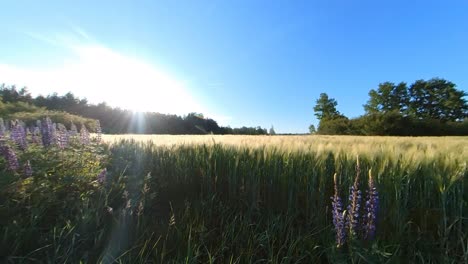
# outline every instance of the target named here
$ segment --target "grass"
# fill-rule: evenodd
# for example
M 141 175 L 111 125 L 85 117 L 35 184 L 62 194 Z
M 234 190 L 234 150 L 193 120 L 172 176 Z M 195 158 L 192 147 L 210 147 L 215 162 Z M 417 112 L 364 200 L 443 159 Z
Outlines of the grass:
M 224 145 L 245 148 L 257 148 L 261 147 L 274 148 L 287 152 L 294 151 L 332 152 L 334 153 L 343 152 L 349 155 L 358 156 L 366 155 L 371 156 L 379 155 L 396 156 L 404 156 L 407 158 L 418 158 L 422 159 L 431 158 L 437 155 L 451 155 L 456 159 L 468 160 L 468 137 L 388 137 L 366 136 L 327 136 L 323 135 L 301 136 L 267 136 L 223 135 L 176 135 L 104 135 L 102 140 L 111 144 L 125 140 L 131 139 L 137 142 L 150 142 L 157 146 L 190 145 L 197 145 L 206 144 L 210 145 L 218 143 Z
M 46 262 L 133 263 L 407 263 L 462 263 L 468 261 L 468 240 L 467 183 L 468 137 L 413 138 L 308 136 L 122 136 L 104 135 L 103 140 L 111 145 L 98 151 L 90 149 L 85 151 L 107 156 L 98 167 L 107 166 L 108 174 L 104 184 L 95 186 L 93 177 L 79 183 L 80 188 L 71 190 L 68 183 L 45 175 L 43 184 L 52 188 L 51 192 L 37 193 L 36 189 L 20 193 L 2 191 L 2 221 L 1 232 L 4 261 L 14 263 Z M 356 161 L 359 155 L 360 185 L 365 188 L 371 168 L 380 197 L 375 240 L 350 239 L 343 247 L 337 248 L 332 220 L 331 197 L 334 191 L 333 175 L 337 173 L 339 194 L 345 202 L 356 175 Z M 52 195 L 54 186 L 59 186 L 72 193 L 82 194 L 81 199 L 70 199 L 65 202 Z M 20 204 L 25 211 L 6 202 L 11 198 L 20 199 L 35 194 L 41 202 Z M 37 225 L 37 219 L 53 213 L 61 212 L 61 216 L 45 228 Z M 18 178 L 8 186 L 20 189 L 28 180 Z M 99 169 L 92 167 L 93 173 Z

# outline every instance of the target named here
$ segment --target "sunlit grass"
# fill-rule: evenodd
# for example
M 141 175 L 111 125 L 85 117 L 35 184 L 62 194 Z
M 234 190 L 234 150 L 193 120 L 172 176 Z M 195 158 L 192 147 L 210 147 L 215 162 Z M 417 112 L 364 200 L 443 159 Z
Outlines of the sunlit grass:
M 67 158 L 60 152 L 42 155 L 44 170 L 52 173 L 37 175 L 32 179 L 13 178 L 8 191 L 0 192 L 0 201 L 9 201 L 0 210 L 3 215 L 0 222 L 2 252 L 8 256 L 0 261 L 26 263 L 30 261 L 54 263 L 113 263 L 387 263 L 462 263 L 468 261 L 468 226 L 467 137 L 407 138 L 387 137 L 287 136 L 233 136 L 103 135 L 104 141 L 109 143 L 106 181 L 98 184 L 95 176 L 88 178 L 78 175 L 60 178 L 77 165 L 76 158 Z M 379 196 L 375 240 L 349 240 L 337 248 L 332 220 L 331 197 L 334 193 L 333 174 L 337 174 L 338 194 L 345 201 L 356 176 L 357 156 L 360 169 L 360 186 L 365 186 L 370 168 Z M 83 153 L 70 149 L 70 153 L 84 159 Z M 66 200 L 54 190 L 69 194 Z M 91 154 L 96 152 L 100 144 L 89 149 Z M 92 164 L 96 157 L 89 156 L 87 163 Z M 52 169 L 57 161 L 60 171 Z
M 235 135 L 122 135 L 104 135 L 103 140 L 111 144 L 117 142 L 123 139 L 130 139 L 140 142 L 151 142 L 156 146 L 160 146 L 214 144 L 219 144 L 243 148 L 257 148 L 261 147 L 274 148 L 284 151 L 306 151 L 343 153 L 354 156 L 361 155 L 372 156 L 385 154 L 395 157 L 402 156 L 409 159 L 419 159 L 432 158 L 439 155 L 447 155 L 451 158 L 468 160 L 468 137 L 388 137 L 366 136 L 320 136 L 316 135 L 306 136 L 257 136 Z

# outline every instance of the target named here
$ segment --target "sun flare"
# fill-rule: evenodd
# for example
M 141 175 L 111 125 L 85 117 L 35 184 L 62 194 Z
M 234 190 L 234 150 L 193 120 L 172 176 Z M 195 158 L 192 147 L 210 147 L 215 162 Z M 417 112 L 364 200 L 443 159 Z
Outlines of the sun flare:
M 140 59 L 124 55 L 100 45 L 82 45 L 70 47 L 73 52 L 71 57 L 66 59 L 60 67 L 44 69 L 19 68 L 10 65 L 0 64 L 0 73 L 8 82 L 27 86 L 31 92 L 44 88 L 61 93 L 72 91 L 76 96 L 85 97 L 94 103 L 105 102 L 110 105 L 136 111 L 149 111 L 182 115 L 191 112 L 205 112 L 190 94 L 187 88 L 188 85 L 160 69 Z

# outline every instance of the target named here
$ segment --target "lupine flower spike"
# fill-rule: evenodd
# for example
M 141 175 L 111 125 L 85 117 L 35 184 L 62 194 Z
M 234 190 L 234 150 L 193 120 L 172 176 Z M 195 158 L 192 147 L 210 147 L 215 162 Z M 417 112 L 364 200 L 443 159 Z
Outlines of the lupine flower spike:
M 25 130 L 18 120 L 17 120 L 13 122 L 12 121 L 11 132 L 10 136 L 13 142 L 18 145 L 20 149 L 24 150 L 27 148 L 26 135 Z
M 59 123 L 57 126 L 58 127 L 57 136 L 58 146 L 62 149 L 63 149 L 68 146 L 69 138 L 69 134 L 65 126 L 64 125 Z
M 89 145 L 90 141 L 90 137 L 89 133 L 84 124 L 83 124 L 80 131 L 80 135 L 81 143 L 85 145 Z
M 347 211 L 343 211 L 343 205 L 340 197 L 338 191 L 337 175 L 335 172 L 334 177 L 334 195 L 335 196 L 331 197 L 332 201 L 332 216 L 336 234 L 336 239 L 337 247 L 339 247 L 343 246 L 346 240 L 345 218 L 346 212 Z
M 347 227 L 349 230 L 349 235 L 355 238 L 358 232 L 359 224 L 359 212 L 361 204 L 361 192 L 359 189 L 359 181 L 360 169 L 359 158 L 358 156 L 356 167 L 356 177 L 353 185 L 350 189 L 349 202 L 347 209 L 348 212 L 347 217 Z
M 56 134 L 55 123 L 54 125 L 49 117 L 46 117 L 43 121 L 41 125 L 42 135 L 42 141 L 44 146 L 47 147 L 51 145 L 56 143 L 57 139 Z
M 371 170 L 369 170 L 368 188 L 365 207 L 365 214 L 366 214 L 364 219 L 365 223 L 364 230 L 364 239 L 373 239 L 375 234 L 376 228 L 377 213 L 379 201 L 378 193 L 373 179 Z
M 16 154 L 13 149 L 9 146 L 2 146 L 2 154 L 7 162 L 7 166 L 9 170 L 14 171 L 14 172 L 18 170 L 19 166 L 18 158 L 17 158 Z

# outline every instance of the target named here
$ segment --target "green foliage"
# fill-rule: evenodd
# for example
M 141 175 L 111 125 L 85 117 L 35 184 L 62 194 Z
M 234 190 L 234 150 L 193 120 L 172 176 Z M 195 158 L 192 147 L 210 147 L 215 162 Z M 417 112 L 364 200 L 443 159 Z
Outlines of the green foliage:
M 321 93 L 319 98 L 316 102 L 314 109 L 316 117 L 320 120 L 318 129 L 317 133 L 322 134 L 341 135 L 345 135 L 350 133 L 350 126 L 348 118 L 339 113 L 339 112 L 336 108 L 337 104 L 336 100 L 328 97 L 327 93 Z
M 128 133 L 137 134 L 240 134 L 263 135 L 267 134 L 267 130 L 259 127 L 244 127 L 238 128 L 220 127 L 214 119 L 203 117 L 203 114 L 195 113 L 190 113 L 184 117 L 173 115 L 149 112 L 141 113 L 110 107 L 105 103 L 93 104 L 89 104 L 87 100 L 78 98 L 71 93 L 60 96 L 56 93 L 46 96 L 39 95 L 35 98 L 32 97 L 25 87 L 18 91 L 15 86 L 8 87 L 3 84 L 0 88 L 0 97 L 4 96 L 3 102 L 9 103 L 16 106 L 20 103 L 24 103 L 34 109 L 27 110 L 18 109 L 7 112 L 9 113 L 26 112 L 34 112 L 39 111 L 36 107 L 49 110 L 55 113 L 66 112 L 76 116 L 81 116 L 89 120 L 99 120 L 104 129 L 103 133 L 116 134 Z M 80 123 L 85 123 L 91 126 L 91 122 L 83 120 Z M 0 101 L 0 112 L 3 107 Z M 67 122 L 60 121 L 63 123 L 71 123 Z M 80 122 L 72 121 L 76 123 Z
M 365 116 L 361 117 L 360 124 L 365 135 L 381 135 L 404 136 L 411 135 L 411 122 L 410 118 L 404 116 L 397 111 L 390 111 L 392 112 L 381 113 L 377 113 L 369 114 Z
M 427 81 L 419 80 L 412 84 L 409 89 L 409 93 L 412 99 L 410 104 L 411 114 L 417 118 L 422 119 L 438 119 L 442 121 L 455 121 L 462 120 L 468 116 L 468 106 L 467 101 L 463 98 L 468 95 L 463 91 L 455 89 L 455 84 L 447 80 L 436 78 L 434 78 Z
M 319 127 L 317 132 L 318 134 L 337 135 L 346 135 L 351 134 L 351 125 L 349 120 L 345 117 L 338 117 L 340 118 L 335 118 L 331 119 L 327 118 L 323 118 L 320 122 Z
M 442 155 L 417 162 L 406 157 L 394 159 L 385 153 L 380 156 L 360 158 L 362 171 L 373 168 L 381 197 L 381 206 L 377 231 L 377 242 L 369 244 L 363 243 L 351 244 L 341 249 L 335 249 L 331 223 L 330 200 L 333 190 L 333 173 L 338 172 L 341 186 L 351 186 L 355 176 L 355 158 L 342 153 L 288 152 L 272 149 L 237 149 L 218 145 L 208 146 L 183 146 L 171 148 L 159 148 L 149 144 L 121 143 L 112 150 L 114 156 L 126 156 L 125 161 L 119 162 L 118 169 L 132 163 L 127 169 L 128 182 L 147 182 L 149 192 L 158 192 L 157 204 L 145 211 L 140 219 L 134 219 L 142 226 L 135 226 L 132 245 L 154 245 L 154 249 L 150 250 L 137 246 L 121 257 L 123 263 L 140 256 L 155 262 L 181 262 L 187 260 L 195 262 L 225 262 L 233 259 L 242 264 L 262 260 L 279 263 L 287 261 L 312 263 L 321 262 L 340 263 L 344 260 L 376 263 L 388 261 L 397 263 L 402 261 L 419 262 L 424 255 L 424 262 L 458 261 L 463 258 L 466 221 L 462 220 L 466 213 L 460 209 L 467 199 L 461 191 L 464 187 L 463 177 L 467 176 L 466 165 Z M 154 221 L 147 213 L 153 212 L 161 222 Z M 339 190 L 343 196 L 348 195 L 348 190 L 343 188 Z M 150 236 L 146 230 L 158 230 Z M 362 185 L 368 179 L 362 175 Z M 152 174 L 151 180 L 144 176 Z M 135 157 L 128 153 L 138 153 Z
M 389 82 L 379 84 L 377 91 L 372 89 L 369 93 L 370 99 L 364 107 L 368 114 L 383 113 L 392 112 L 407 113 L 409 106 L 409 102 L 410 102 L 406 83 L 402 82 L 397 85 L 393 83 Z
M 336 99 L 331 98 L 330 99 L 326 93 L 321 93 L 319 99 L 317 99 L 316 104 L 314 107 L 315 116 L 320 120 L 325 119 L 333 119 L 341 116 L 337 109 L 336 110 L 337 103 Z
M 314 125 L 312 123 L 309 127 L 309 133 L 311 134 L 315 134 L 316 133 L 316 129 Z
M 54 263 L 61 262 L 74 262 L 79 259 L 90 250 L 91 242 L 97 239 L 103 223 L 102 213 L 105 209 L 103 201 L 107 198 L 102 184 L 98 183 L 97 176 L 108 161 L 108 154 L 106 146 L 94 144 L 84 146 L 73 140 L 70 146 L 62 149 L 57 146 L 51 146 L 46 148 L 36 144 L 30 144 L 26 150 L 21 150 L 3 138 L 1 145 L 8 144 L 15 150 L 21 169 L 15 172 L 6 169 L 4 157 L 0 157 L 0 250 L 0 261 L 5 263 L 44 262 Z M 32 166 L 32 175 L 28 177 L 24 174 L 24 166 L 28 161 Z
M 33 177 L 25 179 L 13 174 L 4 175 L 0 191 L 0 212 L 1 262 L 93 263 L 224 263 L 228 262 L 243 263 L 263 262 L 280 263 L 365 263 L 436 262 L 459 263 L 468 257 L 465 247 L 468 212 L 463 208 L 467 201 L 465 178 L 468 174 L 465 161 L 454 158 L 451 153 L 440 153 L 420 159 L 383 152 L 374 156 L 360 155 L 360 165 L 362 172 L 372 168 L 380 198 L 376 240 L 372 242 L 352 242 L 341 248 L 335 246 L 330 207 L 330 198 L 333 194 L 333 174 L 337 172 L 340 196 L 345 197 L 356 176 L 356 157 L 344 152 L 287 151 L 270 147 L 248 148 L 231 147 L 217 144 L 205 145 L 157 146 L 152 143 L 136 143 L 132 141 L 123 141 L 110 146 L 93 145 L 85 147 L 75 146 L 65 150 L 33 148 L 21 154 L 21 161 L 30 160 L 36 168 Z M 109 175 L 104 183 L 97 182 L 96 176 L 105 164 Z M 360 178 L 362 186 L 368 179 L 364 173 Z
M 369 100 L 364 106 L 366 114 L 360 117 L 348 120 L 336 111 L 337 102 L 333 99 L 329 99 L 326 94 L 322 94 L 314 109 L 320 121 L 318 132 L 322 134 L 353 135 L 383 135 L 406 136 L 431 136 L 454 135 L 468 135 L 465 121 L 468 117 L 468 104 L 466 98 L 466 92 L 456 89 L 454 83 L 438 78 L 434 78 L 427 81 L 421 80 L 416 81 L 408 88 L 406 83 L 402 82 L 396 85 L 391 82 L 382 82 L 376 90 L 372 89 L 369 93 Z
M 43 110 L 44 111 L 29 112 L 31 113 L 25 112 L 17 112 L 6 116 L 6 119 L 13 120 L 17 119 L 22 121 L 29 125 L 34 125 L 37 120 L 41 120 L 47 117 L 49 117 L 53 122 L 57 123 L 61 123 L 69 127 L 70 127 L 72 123 L 81 125 L 83 124 L 91 131 L 95 131 L 96 127 L 96 120 L 80 117 L 82 116 L 73 115 L 66 112 L 53 111 Z

